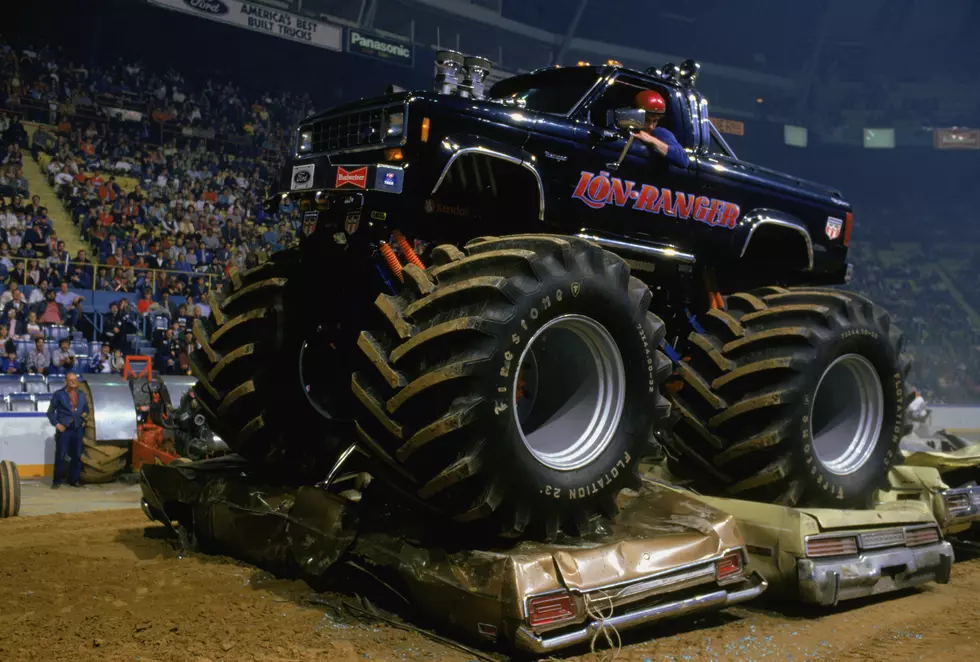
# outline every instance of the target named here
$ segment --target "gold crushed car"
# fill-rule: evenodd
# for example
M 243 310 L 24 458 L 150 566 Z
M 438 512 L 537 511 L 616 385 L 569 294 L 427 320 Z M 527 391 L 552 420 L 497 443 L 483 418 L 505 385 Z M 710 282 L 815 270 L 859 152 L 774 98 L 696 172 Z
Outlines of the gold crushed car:
M 961 534 L 970 529 L 974 522 L 980 521 L 980 486 L 973 485 L 951 489 L 943 480 L 936 466 L 906 465 L 891 468 L 889 475 L 889 489 L 879 490 L 875 496 L 876 503 L 920 501 L 926 504 L 933 514 L 946 536 Z
M 821 605 L 835 605 L 840 601 L 890 592 L 932 581 L 948 583 L 954 558 L 951 544 L 944 539 L 929 504 L 916 500 L 883 503 L 873 510 L 839 510 L 823 508 L 796 508 L 723 498 L 699 497 L 702 501 L 734 516 L 745 539 L 749 557 L 748 570 L 760 573 L 770 585 L 769 594 Z
M 411 513 L 382 513 L 386 508 L 362 500 L 361 508 L 323 490 L 304 486 L 290 493 L 282 488 L 267 488 L 248 476 L 248 467 L 232 457 L 168 467 L 147 465 L 142 469 L 143 508 L 149 518 L 172 526 L 176 519 L 183 539 L 207 542 L 206 548 L 308 578 L 322 577 L 341 557 L 351 559 L 406 593 L 412 604 L 465 637 L 513 646 L 534 653 L 547 653 L 586 642 L 612 628 L 620 632 L 660 620 L 717 609 L 755 598 L 768 587 L 761 574 L 746 570 L 747 552 L 734 517 L 681 492 L 646 481 L 639 493 L 624 492 L 620 497 L 621 514 L 600 538 L 564 544 L 523 542 L 506 549 L 461 549 L 429 522 L 414 521 Z M 441 537 L 441 544 L 433 544 L 433 534 Z

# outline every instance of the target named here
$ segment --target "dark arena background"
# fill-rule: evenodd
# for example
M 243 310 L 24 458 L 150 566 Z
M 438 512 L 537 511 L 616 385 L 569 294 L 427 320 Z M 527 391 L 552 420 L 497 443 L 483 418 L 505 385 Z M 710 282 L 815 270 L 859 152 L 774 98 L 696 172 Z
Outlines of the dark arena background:
M 284 661 L 289 660 L 840 660 L 971 659 L 980 609 L 980 186 L 980 4 L 971 0 L 707 0 L 689 4 L 647 0 L 34 0 L 6 5 L 0 25 L 0 660 Z

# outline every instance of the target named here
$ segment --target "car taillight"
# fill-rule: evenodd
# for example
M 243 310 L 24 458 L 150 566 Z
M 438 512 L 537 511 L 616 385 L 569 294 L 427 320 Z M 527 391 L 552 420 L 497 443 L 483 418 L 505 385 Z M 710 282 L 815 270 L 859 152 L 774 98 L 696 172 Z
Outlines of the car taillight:
M 852 212 L 847 212 L 845 216 L 845 221 L 843 235 L 843 246 L 847 247 L 849 243 L 851 236 L 853 221 L 853 216 Z
M 948 510 L 953 515 L 961 515 L 970 513 L 973 506 L 970 495 L 966 493 L 958 493 L 954 494 L 947 494 L 943 496 Z
M 849 555 L 857 553 L 857 540 L 853 537 L 834 537 L 830 538 L 822 538 L 806 540 L 806 555 L 809 557 L 823 557 Z
M 906 530 L 906 546 L 915 546 L 933 543 L 939 541 L 940 537 L 938 529 L 934 527 L 927 527 L 925 528 Z
M 576 604 L 572 596 L 568 593 L 534 597 L 528 601 L 528 623 L 532 628 L 554 624 L 574 619 L 577 614 Z
M 742 572 L 742 560 L 740 552 L 731 552 L 725 555 L 715 563 L 716 576 L 716 580 L 720 581 L 740 575 Z

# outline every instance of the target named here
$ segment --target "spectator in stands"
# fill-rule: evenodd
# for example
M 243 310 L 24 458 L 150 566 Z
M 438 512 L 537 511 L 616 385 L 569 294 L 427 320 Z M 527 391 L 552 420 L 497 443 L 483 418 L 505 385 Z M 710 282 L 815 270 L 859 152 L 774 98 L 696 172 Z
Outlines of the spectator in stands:
M 27 303 L 23 296 L 23 292 L 18 289 L 12 293 L 12 297 L 10 301 L 4 308 L 4 312 L 9 314 L 12 310 L 19 319 L 26 319 L 28 308 Z
M 112 348 L 121 348 L 125 338 L 122 329 L 124 325 L 124 321 L 119 314 L 119 306 L 117 302 L 110 303 L 108 314 L 104 316 L 103 323 L 103 340 L 109 343 Z
M 48 374 L 51 363 L 51 357 L 44 344 L 44 339 L 38 336 L 35 340 L 34 347 L 29 351 L 26 365 L 27 373 L 30 374 L 44 375 Z
M 91 372 L 99 374 L 109 374 L 111 371 L 111 361 L 112 357 L 110 345 L 107 343 L 102 343 L 100 353 L 91 360 L 90 366 Z
M 19 340 L 31 340 L 44 335 L 39 321 L 37 315 L 34 311 L 29 311 L 25 320 L 21 324 L 21 331 L 18 337 Z
M 65 308 L 57 301 L 55 293 L 49 290 L 46 294 L 45 303 L 39 319 L 40 323 L 58 325 L 65 323 Z
M 49 288 L 47 278 L 42 276 L 37 287 L 32 290 L 28 298 L 29 310 L 34 310 L 39 313 L 43 314 L 47 295 Z
M 76 356 L 70 347 L 70 338 L 62 338 L 59 342 L 59 347 L 52 352 L 51 359 L 51 366 L 49 374 L 64 374 L 71 371 L 75 368 Z
M 115 349 L 112 354 L 111 365 L 111 370 L 112 374 L 117 374 L 121 375 L 123 373 L 125 365 L 125 359 L 121 350 Z
M 2 358 L 0 358 L 0 374 L 9 375 L 21 374 L 24 371 L 20 361 L 17 359 L 16 348 L 12 341 L 0 347 L 0 352 L 3 352 Z
M 70 291 L 68 282 L 64 281 L 59 285 L 59 290 L 55 297 L 56 302 L 66 309 L 72 305 L 77 296 L 75 293 Z
M 14 270 L 8 274 L 8 284 L 12 283 L 16 283 L 21 286 L 26 285 L 27 278 L 25 266 L 25 262 L 21 260 L 15 264 Z
M 15 282 L 7 283 L 7 289 L 2 293 L 0 293 L 0 309 L 4 309 L 12 300 L 15 292 L 19 291 L 19 284 Z
M 144 317 L 149 310 L 152 303 L 151 294 L 149 289 L 144 289 L 140 299 L 137 304 L 137 312 Z
M 0 319 L 5 326 L 5 327 L 9 329 L 9 335 L 16 339 L 20 339 L 24 332 L 26 321 L 19 318 L 17 314 L 16 310 L 9 310 L 0 315 Z
M 12 348 L 14 345 L 8 326 L 4 323 L 0 323 L 0 354 L 4 354 L 5 356 L 8 342 Z
M 90 413 L 84 393 L 78 389 L 78 376 L 73 372 L 69 372 L 65 379 L 65 386 L 54 393 L 47 412 L 49 421 L 57 430 L 55 437 L 56 445 L 54 474 L 52 488 L 57 488 L 67 479 L 69 485 L 78 487 L 80 478 L 82 447 L 85 419 Z M 72 457 L 66 476 L 65 459 L 68 454 Z

